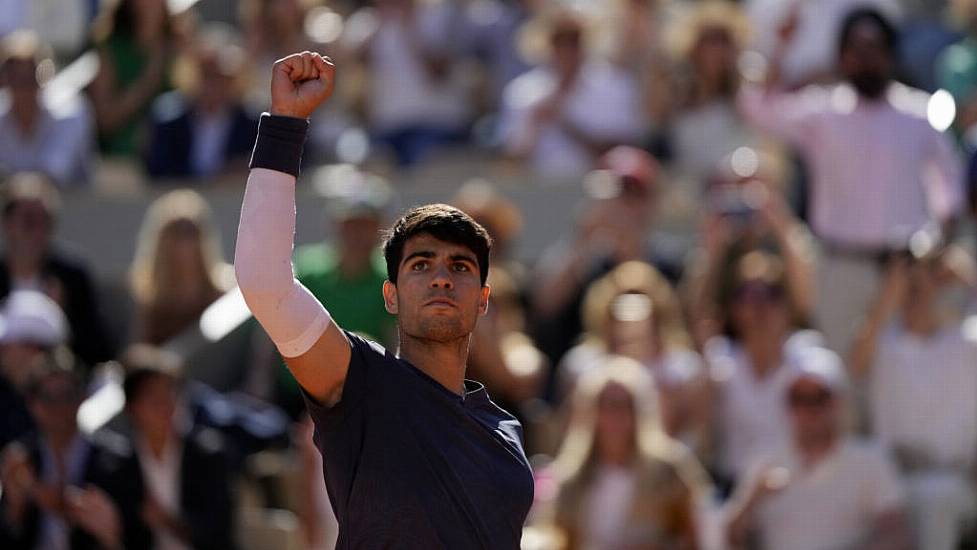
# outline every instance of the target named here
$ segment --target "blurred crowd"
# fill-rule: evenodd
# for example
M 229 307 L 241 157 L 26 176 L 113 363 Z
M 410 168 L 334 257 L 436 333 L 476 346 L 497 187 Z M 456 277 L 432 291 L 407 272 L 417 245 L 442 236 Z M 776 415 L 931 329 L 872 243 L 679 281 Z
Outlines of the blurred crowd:
M 402 175 L 477 160 L 543 194 L 573 185 L 583 198 L 566 216 L 573 226 L 530 263 L 514 253 L 532 216 L 489 179 L 458 181 L 442 199 L 469 213 L 493 235 L 492 306 L 475 331 L 467 376 L 484 382 L 494 400 L 522 420 L 536 476 L 536 500 L 525 529 L 524 549 L 754 548 L 772 550 L 977 548 L 977 93 L 977 0 L 2 0 L 0 21 L 0 547 L 32 549 L 134 548 L 332 548 L 337 533 L 300 392 L 258 324 L 242 317 L 243 339 L 226 356 L 236 365 L 217 388 L 188 369 L 189 348 L 209 316 L 229 317 L 236 286 L 205 189 L 243 186 L 259 115 L 269 104 L 270 66 L 276 58 L 309 49 L 329 55 L 339 68 L 337 93 L 313 119 L 303 168 L 332 167 L 324 192 L 332 228 L 294 252 L 295 273 L 342 326 L 396 349 L 396 326 L 378 292 L 387 272 L 378 248 L 379 231 L 391 221 Z M 59 217 L 79 195 L 102 193 L 107 172 L 119 167 L 154 201 L 139 227 L 118 227 L 139 236 L 125 284 L 132 313 L 121 321 L 86 257 L 55 239 Z

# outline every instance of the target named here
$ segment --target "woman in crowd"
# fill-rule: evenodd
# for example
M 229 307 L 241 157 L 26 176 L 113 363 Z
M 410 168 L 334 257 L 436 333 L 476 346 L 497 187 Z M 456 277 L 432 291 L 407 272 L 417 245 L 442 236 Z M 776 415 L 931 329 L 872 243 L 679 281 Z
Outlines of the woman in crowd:
M 640 364 L 625 357 L 607 357 L 601 366 L 584 374 L 573 391 L 573 418 L 562 448 L 551 468 L 556 487 L 548 510 L 541 511 L 540 520 L 551 522 L 565 537 L 567 548 L 607 549 L 614 548 L 697 548 L 700 511 L 709 490 L 706 475 L 691 453 L 665 433 L 659 416 L 652 379 Z
M 681 440 L 697 451 L 704 451 L 706 425 L 708 418 L 708 380 L 700 356 L 691 349 L 691 339 L 686 331 L 678 299 L 666 279 L 652 266 L 643 262 L 632 261 L 624 263 L 593 284 L 587 292 L 583 305 L 584 340 L 569 352 L 562 361 L 561 373 L 564 389 L 571 389 L 586 371 L 599 368 L 607 355 L 623 355 L 640 362 L 653 377 L 658 393 L 663 425 L 669 435 Z
M 139 234 L 139 242 L 131 272 L 131 287 L 138 311 L 136 341 L 156 345 L 161 345 L 195 323 L 206 308 L 232 286 L 232 273 L 222 257 L 217 230 L 213 225 L 211 212 L 203 197 L 191 190 L 177 190 L 163 196 L 151 206 Z

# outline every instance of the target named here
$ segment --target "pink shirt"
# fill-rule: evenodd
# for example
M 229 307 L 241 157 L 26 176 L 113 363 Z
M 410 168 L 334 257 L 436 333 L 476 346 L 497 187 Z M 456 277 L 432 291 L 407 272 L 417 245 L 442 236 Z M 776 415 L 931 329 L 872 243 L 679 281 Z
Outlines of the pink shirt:
M 740 96 L 740 105 L 745 117 L 759 128 L 788 141 L 800 150 L 808 165 L 810 184 L 811 223 L 816 235 L 839 244 L 878 248 L 904 245 L 912 233 L 931 221 L 944 221 L 960 212 L 964 195 L 960 158 L 949 139 L 930 125 L 926 116 L 929 94 L 897 84 L 891 85 L 884 101 L 869 102 L 859 98 L 848 84 L 839 84 L 828 87 L 810 87 L 795 93 L 746 89 Z

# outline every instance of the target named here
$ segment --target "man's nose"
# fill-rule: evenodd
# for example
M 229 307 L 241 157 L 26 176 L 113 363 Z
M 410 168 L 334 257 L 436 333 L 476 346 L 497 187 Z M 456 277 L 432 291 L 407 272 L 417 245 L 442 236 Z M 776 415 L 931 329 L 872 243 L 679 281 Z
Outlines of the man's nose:
M 435 271 L 432 277 L 431 284 L 432 288 L 442 288 L 449 289 L 453 288 L 453 284 L 450 272 L 446 266 L 440 266 Z

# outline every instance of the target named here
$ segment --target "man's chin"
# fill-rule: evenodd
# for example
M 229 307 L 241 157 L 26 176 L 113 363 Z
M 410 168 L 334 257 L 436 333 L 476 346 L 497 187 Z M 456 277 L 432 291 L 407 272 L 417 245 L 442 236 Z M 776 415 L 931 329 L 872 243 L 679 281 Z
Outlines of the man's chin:
M 466 336 L 470 334 L 472 330 L 466 330 L 459 318 L 455 317 L 440 317 L 425 320 L 418 328 L 418 333 L 413 336 L 421 339 L 438 342 L 449 342 Z

